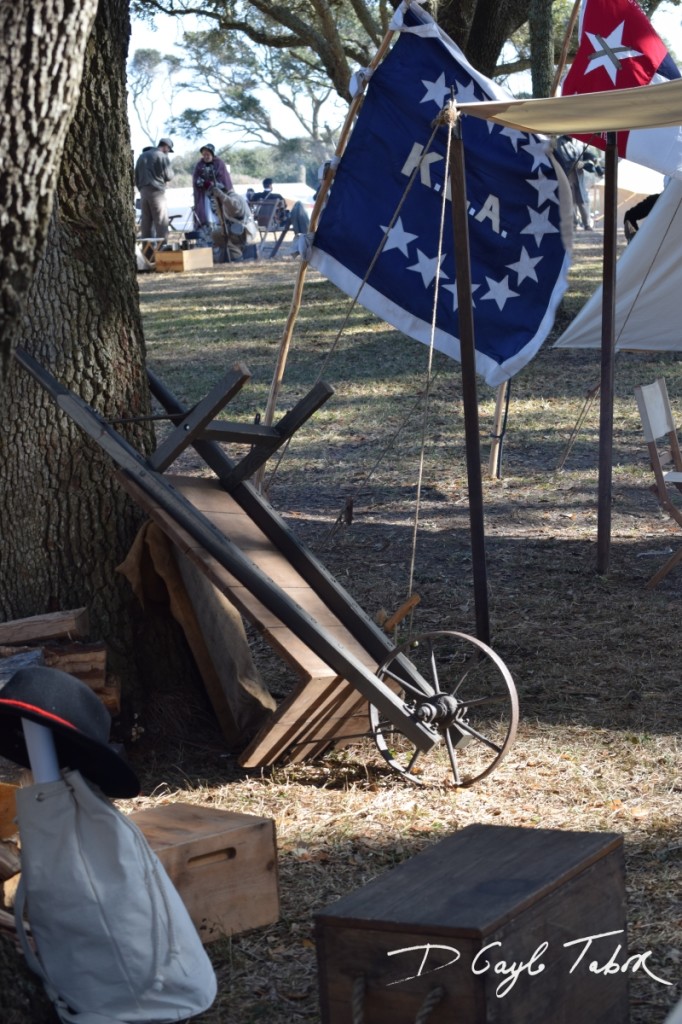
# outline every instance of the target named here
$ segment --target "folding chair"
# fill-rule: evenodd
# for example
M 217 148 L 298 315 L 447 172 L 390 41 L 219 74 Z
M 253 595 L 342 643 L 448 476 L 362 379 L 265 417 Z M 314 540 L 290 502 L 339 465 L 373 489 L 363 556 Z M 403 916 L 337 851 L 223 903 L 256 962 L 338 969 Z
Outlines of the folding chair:
M 277 236 L 273 250 L 268 257 L 271 258 L 275 256 L 289 227 L 289 220 L 285 205 L 281 198 L 263 200 L 252 205 L 253 213 L 260 235 L 259 256 L 263 256 L 263 250 L 267 239 L 267 235 L 271 233 Z
M 682 529 L 682 513 L 673 500 L 671 486 L 682 492 L 682 457 L 676 428 L 671 409 L 665 380 L 661 378 L 651 384 L 635 387 L 635 394 L 655 480 L 651 488 L 661 506 Z M 646 585 L 646 589 L 653 589 L 682 559 L 682 546 L 651 578 Z M 656 443 L 664 437 L 669 449 L 661 454 Z M 664 468 L 672 464 L 672 470 Z

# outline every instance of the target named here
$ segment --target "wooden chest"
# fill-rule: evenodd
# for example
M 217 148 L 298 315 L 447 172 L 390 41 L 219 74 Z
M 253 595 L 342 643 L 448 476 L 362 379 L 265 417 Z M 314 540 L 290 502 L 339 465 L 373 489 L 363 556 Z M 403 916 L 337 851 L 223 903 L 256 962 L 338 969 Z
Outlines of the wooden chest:
M 623 842 L 620 835 L 473 825 L 443 840 L 315 915 L 322 1024 L 414 1024 L 419 1012 L 432 1008 L 423 1018 L 430 1024 L 622 1024 L 628 1021 L 627 973 L 595 973 L 589 964 L 605 965 L 620 945 L 619 965 L 627 960 Z M 588 941 L 607 932 L 616 934 Z
M 185 250 L 178 250 L 160 251 L 155 254 L 155 262 L 156 270 L 160 272 L 173 271 L 177 272 L 209 268 L 213 266 L 213 251 L 211 247 L 203 247 Z
M 136 812 L 131 816 L 160 860 L 183 900 L 204 943 L 276 922 L 279 916 L 279 898 L 275 828 L 272 819 L 180 803 L 174 803 Z

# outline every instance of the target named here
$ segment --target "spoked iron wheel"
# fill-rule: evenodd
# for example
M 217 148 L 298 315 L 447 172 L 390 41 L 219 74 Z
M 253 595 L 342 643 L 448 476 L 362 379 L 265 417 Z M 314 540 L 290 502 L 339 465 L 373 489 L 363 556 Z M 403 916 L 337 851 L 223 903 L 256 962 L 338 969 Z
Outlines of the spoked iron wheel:
M 389 765 L 411 782 L 419 784 L 453 783 L 459 787 L 469 786 L 485 777 L 497 768 L 514 741 L 519 717 L 518 698 L 512 677 L 504 663 L 488 646 L 472 636 L 452 631 L 438 631 L 418 636 L 397 647 L 378 668 L 376 675 L 404 700 L 406 711 L 413 717 L 430 725 L 440 738 L 440 742 L 425 754 L 409 740 L 372 704 L 369 708 L 370 729 L 378 749 Z

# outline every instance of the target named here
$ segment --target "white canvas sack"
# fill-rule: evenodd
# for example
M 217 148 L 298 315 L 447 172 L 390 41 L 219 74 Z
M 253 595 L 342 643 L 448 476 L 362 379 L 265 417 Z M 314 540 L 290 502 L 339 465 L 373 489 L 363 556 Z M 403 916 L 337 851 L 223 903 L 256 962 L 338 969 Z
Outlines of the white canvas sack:
M 17 813 L 22 851 L 22 873 L 15 906 L 16 923 L 29 966 L 39 974 L 61 1020 L 70 1024 L 162 1024 L 186 1019 L 207 1009 L 215 999 L 217 986 L 214 971 L 189 914 L 163 868 L 138 827 L 76 771 L 65 771 L 61 779 L 17 790 Z M 32 952 L 21 920 L 25 908 L 38 955 Z

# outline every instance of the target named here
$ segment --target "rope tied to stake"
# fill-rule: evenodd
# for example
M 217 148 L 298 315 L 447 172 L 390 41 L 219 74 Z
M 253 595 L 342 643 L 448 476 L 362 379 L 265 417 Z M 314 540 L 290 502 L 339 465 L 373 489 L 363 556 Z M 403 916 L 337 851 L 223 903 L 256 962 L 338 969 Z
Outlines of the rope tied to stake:
M 443 107 L 432 123 L 432 126 L 436 127 L 445 126 L 453 129 L 460 117 L 455 100 L 452 97 Z

